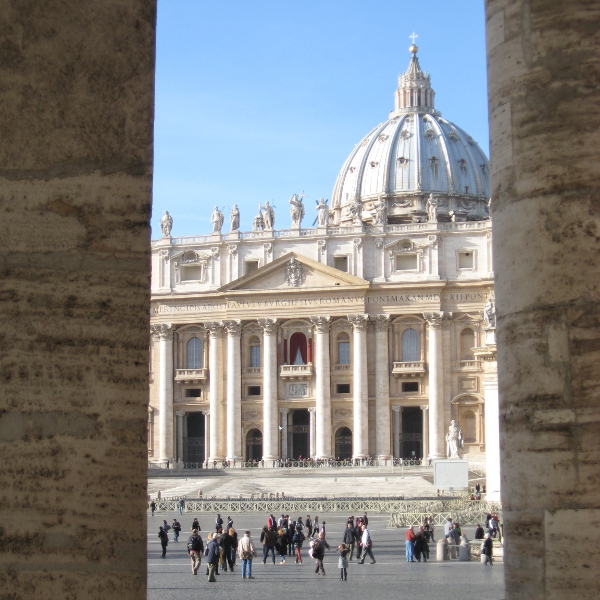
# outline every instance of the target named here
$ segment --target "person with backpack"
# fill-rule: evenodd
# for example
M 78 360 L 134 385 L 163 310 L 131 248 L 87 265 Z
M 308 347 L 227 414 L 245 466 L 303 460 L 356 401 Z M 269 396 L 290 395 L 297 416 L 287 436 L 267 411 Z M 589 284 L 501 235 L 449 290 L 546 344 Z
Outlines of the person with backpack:
M 168 536 L 162 525 L 159 527 L 158 537 L 159 537 L 162 548 L 162 558 L 164 559 L 166 555 L 166 552 L 168 544 Z
M 301 550 L 305 537 L 302 531 L 302 527 L 300 524 L 296 524 L 295 532 L 292 539 L 295 552 L 296 558 L 295 562 L 301 564 L 302 564 Z
M 188 538 L 187 547 L 188 553 L 190 557 L 193 575 L 197 575 L 198 570 L 201 564 L 201 557 L 204 550 L 204 546 L 203 541 L 197 529 L 194 529 L 191 536 Z

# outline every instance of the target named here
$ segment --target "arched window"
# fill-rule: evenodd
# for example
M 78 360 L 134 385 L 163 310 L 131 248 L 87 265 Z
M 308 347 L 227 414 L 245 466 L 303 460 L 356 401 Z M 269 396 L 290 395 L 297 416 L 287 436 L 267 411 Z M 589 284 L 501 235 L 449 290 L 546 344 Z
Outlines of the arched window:
M 186 349 L 186 369 L 199 369 L 203 368 L 203 343 L 199 338 L 193 337 L 188 341 Z
M 290 364 L 295 365 L 303 365 L 307 364 L 307 339 L 304 333 L 300 332 L 294 332 L 290 338 Z
M 475 344 L 475 336 L 473 330 L 468 328 L 462 330 L 460 337 L 460 360 L 474 360 L 474 356 L 472 350 Z
M 261 365 L 261 358 L 260 341 L 258 337 L 255 336 L 250 339 L 249 344 L 249 367 L 259 368 Z
M 420 360 L 419 339 L 419 335 L 417 331 L 413 329 L 406 329 L 402 334 L 401 340 L 402 350 L 402 362 L 416 362 Z
M 463 422 L 462 424 L 464 441 L 467 443 L 476 443 L 476 415 L 470 411 L 463 414 Z
M 350 365 L 350 346 L 349 335 L 345 332 L 343 332 L 338 335 L 337 339 L 338 357 L 338 364 L 343 365 Z

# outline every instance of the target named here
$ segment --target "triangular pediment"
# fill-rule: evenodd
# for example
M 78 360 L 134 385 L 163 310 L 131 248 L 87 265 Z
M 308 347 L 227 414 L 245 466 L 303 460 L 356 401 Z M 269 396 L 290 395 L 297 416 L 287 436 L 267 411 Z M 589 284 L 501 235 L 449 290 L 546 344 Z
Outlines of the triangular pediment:
M 291 252 L 261 267 L 252 273 L 239 278 L 220 288 L 222 292 L 258 290 L 301 290 L 331 288 L 337 289 L 344 288 L 365 289 L 369 287 L 370 283 L 361 278 L 341 271 L 300 255 L 295 252 Z

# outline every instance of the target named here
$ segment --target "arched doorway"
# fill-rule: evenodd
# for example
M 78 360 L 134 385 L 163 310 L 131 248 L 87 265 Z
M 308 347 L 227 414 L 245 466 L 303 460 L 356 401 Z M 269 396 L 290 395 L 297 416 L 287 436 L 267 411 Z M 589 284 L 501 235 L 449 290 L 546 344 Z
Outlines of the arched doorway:
M 335 438 L 335 450 L 334 455 L 336 459 L 343 460 L 352 458 L 352 431 L 347 427 L 341 427 L 336 431 Z
M 246 461 L 261 460 L 263 455 L 263 436 L 261 431 L 257 429 L 251 429 L 246 436 Z
M 205 418 L 202 412 L 189 412 L 186 418 L 186 426 L 184 430 L 183 443 L 183 463 L 202 463 L 206 460 L 205 453 Z
M 288 425 L 288 456 L 293 459 L 298 459 L 299 457 L 306 458 L 310 457 L 310 415 L 308 409 L 296 409 L 291 412 L 291 424 Z

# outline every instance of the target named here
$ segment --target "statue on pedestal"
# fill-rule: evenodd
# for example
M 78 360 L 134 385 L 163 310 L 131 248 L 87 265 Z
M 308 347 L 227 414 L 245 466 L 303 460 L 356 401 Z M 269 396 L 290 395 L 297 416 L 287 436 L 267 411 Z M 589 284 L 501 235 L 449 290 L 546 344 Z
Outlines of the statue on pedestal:
M 173 220 L 171 216 L 168 211 L 165 211 L 163 217 L 161 218 L 160 225 L 163 235 L 163 237 L 171 237 L 171 231 L 173 223 Z
M 273 207 L 268 203 L 270 202 L 266 200 L 264 208 L 259 203 L 259 210 L 262 214 L 263 225 L 265 229 L 273 229 L 275 221 L 275 215 Z
M 303 206 L 302 196 L 295 194 L 290 197 L 289 203 L 291 207 L 290 211 L 292 220 L 292 228 L 301 228 L 301 222 L 304 216 L 305 212 L 304 205 Z
M 221 212 L 216 205 L 211 216 L 211 221 L 213 225 L 213 233 L 221 233 L 221 229 L 223 225 L 224 220 L 224 216 L 222 212 Z
M 374 204 L 375 213 L 373 217 L 373 225 L 382 225 L 386 224 L 387 218 L 387 203 L 384 197 L 380 196 Z
M 428 198 L 426 206 L 428 217 L 428 222 L 437 222 L 437 216 L 438 202 L 434 195 L 430 194 Z
M 235 203 L 230 214 L 230 232 L 238 231 L 240 223 L 240 211 Z
M 324 227 L 328 225 L 329 221 L 329 208 L 324 198 L 318 198 L 316 209 L 318 212 L 317 222 L 319 227 Z
M 496 328 L 496 310 L 494 305 L 490 298 L 488 298 L 486 303 L 484 307 L 484 318 L 488 328 Z
M 448 432 L 446 435 L 447 451 L 447 458 L 460 458 L 458 452 L 459 448 L 462 448 L 464 444 L 462 431 L 456 424 L 455 420 L 451 420 L 451 423 L 449 427 Z

